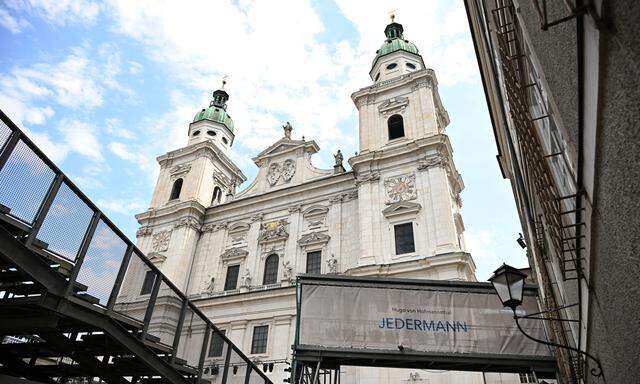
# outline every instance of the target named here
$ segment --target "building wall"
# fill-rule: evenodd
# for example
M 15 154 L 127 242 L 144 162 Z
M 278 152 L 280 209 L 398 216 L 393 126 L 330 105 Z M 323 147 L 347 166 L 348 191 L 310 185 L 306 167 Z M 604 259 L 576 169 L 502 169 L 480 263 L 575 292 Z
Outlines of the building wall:
M 578 243 L 583 268 L 580 280 L 571 279 L 576 273 L 563 276 L 560 266 L 561 253 L 539 240 L 548 238 L 547 228 L 539 225 L 538 218 L 544 199 L 531 183 L 531 164 L 525 161 L 509 113 L 513 107 L 505 93 L 505 79 L 500 71 L 501 59 L 496 47 L 496 28 L 492 26 L 492 10 L 496 5 L 494 1 L 468 0 L 466 5 L 494 127 L 503 171 L 511 180 L 527 243 L 532 268 L 542 289 L 543 297 L 551 293 L 555 302 L 544 302 L 548 308 L 564 304 L 581 304 L 582 310 L 560 311 L 562 317 L 582 320 L 580 325 L 564 326 L 565 345 L 576 345 L 599 358 L 603 367 L 603 376 L 595 379 L 588 371 L 596 366 L 590 360 L 582 376 L 579 371 L 567 370 L 572 364 L 564 358 L 566 351 L 558 350 L 561 372 L 579 376 L 586 383 L 624 383 L 637 381 L 640 349 L 629 335 L 639 333 L 640 303 L 635 294 L 620 296 L 620 292 L 637 292 L 640 285 L 636 277 L 640 267 L 636 244 L 639 237 L 637 219 L 640 164 L 637 125 L 639 87 L 637 18 L 640 13 L 640 3 L 632 1 L 594 2 L 590 14 L 579 15 L 573 20 L 542 30 L 533 2 L 514 1 L 516 14 L 523 29 L 522 38 L 540 79 L 538 83 L 546 97 L 555 126 L 567 146 L 560 146 L 564 165 L 554 158 L 546 160 L 554 176 L 554 185 L 565 197 L 580 192 L 579 199 L 566 199 L 578 204 L 580 215 L 563 215 L 563 225 L 572 225 L 571 218 L 578 220 L 579 235 L 584 236 Z M 569 13 L 561 2 L 548 2 L 550 22 Z M 557 153 L 543 146 L 546 154 Z
M 586 345 L 588 349 L 601 359 L 607 383 L 627 383 L 636 382 L 639 375 L 640 346 L 631 335 L 640 335 L 640 324 L 638 317 L 640 310 L 640 284 L 637 277 L 640 273 L 640 254 L 637 249 L 640 236 L 640 201 L 637 196 L 640 189 L 640 138 L 638 131 L 640 88 L 640 72 L 637 65 L 640 59 L 638 28 L 637 20 L 640 16 L 640 3 L 633 1 L 609 1 L 606 8 L 612 28 L 601 35 L 603 48 L 601 80 L 601 109 L 595 170 L 596 178 L 594 213 L 593 218 L 591 275 L 592 279 L 592 294 L 589 309 L 589 320 Z

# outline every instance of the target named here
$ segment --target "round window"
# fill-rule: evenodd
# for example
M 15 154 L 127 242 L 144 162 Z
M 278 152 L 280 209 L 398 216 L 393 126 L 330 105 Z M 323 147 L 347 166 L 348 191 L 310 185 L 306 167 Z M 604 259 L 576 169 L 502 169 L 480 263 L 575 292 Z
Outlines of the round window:
M 208 133 L 207 134 L 210 136 L 216 136 L 216 132 L 211 130 L 210 130 L 206 132 Z
M 194 131 L 192 135 L 193 136 L 197 136 L 201 133 L 200 132 L 199 130 L 195 131 Z
M 222 140 L 224 144 L 228 144 L 228 142 L 227 138 L 223 137 Z
M 397 67 L 397 63 L 392 63 L 386 66 L 387 71 L 388 70 L 391 70 Z
M 416 69 L 416 65 L 412 63 L 406 63 L 407 68 L 412 69 L 412 70 Z

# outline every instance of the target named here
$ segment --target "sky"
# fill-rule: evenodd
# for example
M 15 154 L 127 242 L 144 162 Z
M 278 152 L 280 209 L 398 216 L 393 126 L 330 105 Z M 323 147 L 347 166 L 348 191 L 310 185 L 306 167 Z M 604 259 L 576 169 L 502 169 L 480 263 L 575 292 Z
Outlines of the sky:
M 282 136 L 282 125 L 289 120 L 294 127 L 293 136 L 316 140 L 322 150 L 314 156 L 314 165 L 329 168 L 338 148 L 348 157 L 358 150 L 358 119 L 350 94 L 372 83 L 367 74 L 376 51 L 384 41 L 384 30 L 392 11 L 405 30 L 405 37 L 416 44 L 428 67 L 435 69 L 442 101 L 451 119 L 447 132 L 452 142 L 455 163 L 466 185 L 462 194 L 466 244 L 476 263 L 478 280 L 486 280 L 503 261 L 522 268 L 527 265 L 525 253 L 515 242 L 521 230 L 510 185 L 501 175 L 496 158 L 497 152 L 462 1 L 293 0 L 289 1 L 136 0 L 3 0 L 0 4 L 0 108 L 133 240 L 138 226 L 133 214 L 147 210 L 159 170 L 156 157 L 186 144 L 188 125 L 195 114 L 209 103 L 211 92 L 220 86 L 222 77 L 227 76 L 228 110 L 234 121 L 236 135 L 231 157 L 249 178 L 239 190 L 249 185 L 258 170 L 250 159 Z

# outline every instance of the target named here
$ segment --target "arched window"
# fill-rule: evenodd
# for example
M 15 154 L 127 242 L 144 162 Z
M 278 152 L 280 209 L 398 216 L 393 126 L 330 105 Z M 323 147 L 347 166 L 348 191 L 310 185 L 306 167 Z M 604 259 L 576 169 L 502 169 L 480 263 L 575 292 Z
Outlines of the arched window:
M 183 180 L 184 179 L 180 178 L 174 181 L 169 201 L 170 200 L 178 199 L 180 195 L 181 189 L 183 184 Z
M 220 188 L 221 187 L 216 186 L 214 189 L 212 199 L 212 204 L 219 204 L 221 200 L 222 192 Z
M 267 258 L 265 262 L 263 285 L 273 284 L 277 282 L 279 259 L 278 255 L 274 254 L 270 254 Z
M 388 119 L 388 130 L 389 140 L 391 140 L 405 136 L 403 123 L 403 119 L 401 115 L 395 114 Z

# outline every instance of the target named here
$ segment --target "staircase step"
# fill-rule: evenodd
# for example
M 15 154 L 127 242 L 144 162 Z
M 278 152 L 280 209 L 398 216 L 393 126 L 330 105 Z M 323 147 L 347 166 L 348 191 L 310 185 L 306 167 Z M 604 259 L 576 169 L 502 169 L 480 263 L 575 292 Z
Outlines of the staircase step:
M 98 304 L 100 303 L 100 299 L 90 295 L 86 293 L 75 293 L 74 296 L 86 301 L 92 304 Z

